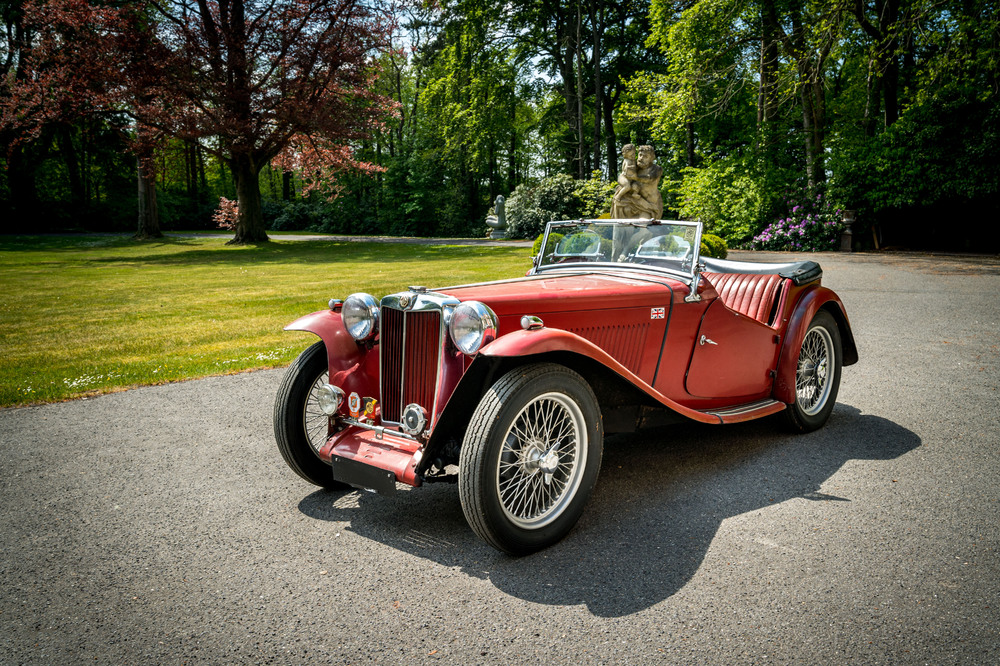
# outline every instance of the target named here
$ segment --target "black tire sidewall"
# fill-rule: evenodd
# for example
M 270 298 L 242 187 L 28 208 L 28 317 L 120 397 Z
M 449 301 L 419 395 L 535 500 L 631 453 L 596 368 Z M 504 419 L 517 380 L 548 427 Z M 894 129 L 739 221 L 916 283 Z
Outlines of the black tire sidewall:
M 320 340 L 305 350 L 287 369 L 276 396 L 274 410 L 274 431 L 279 450 L 288 466 L 300 476 L 311 483 L 327 488 L 345 488 L 344 484 L 333 481 L 331 466 L 319 457 L 310 443 L 303 424 L 303 413 L 311 390 L 317 379 L 329 369 L 325 345 Z

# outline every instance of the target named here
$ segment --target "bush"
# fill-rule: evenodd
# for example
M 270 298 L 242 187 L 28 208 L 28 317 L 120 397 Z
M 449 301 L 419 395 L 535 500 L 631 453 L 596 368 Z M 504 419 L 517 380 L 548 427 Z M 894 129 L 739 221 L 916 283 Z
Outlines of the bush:
M 507 232 L 511 238 L 532 238 L 543 232 L 548 221 L 563 219 L 573 219 L 579 216 L 579 200 L 575 193 L 576 183 L 569 175 L 561 174 L 540 180 L 537 185 L 531 186 L 524 184 L 518 186 L 506 201 Z
M 771 224 L 752 241 L 751 248 L 761 250 L 826 251 L 836 250 L 839 246 L 841 234 L 845 227 L 841 221 L 842 211 L 835 208 L 820 194 L 814 199 L 795 204 L 789 202 L 790 210 L 787 216 Z
M 913 248 L 997 252 L 1000 248 L 997 223 L 1000 198 L 1000 107 L 992 97 L 966 87 L 970 82 L 944 81 L 903 109 L 898 121 L 876 136 L 846 135 L 833 143 L 828 163 L 831 173 L 830 194 L 858 214 L 853 230 L 855 240 L 869 244 L 873 225 L 877 226 L 880 242 L 889 245 L 902 244 Z M 958 233 L 940 234 L 941 217 L 953 217 L 961 214 L 962 228 Z
M 551 233 L 549 239 L 549 241 L 546 246 L 545 254 L 549 254 L 553 252 L 556 246 L 562 239 L 564 235 L 557 233 Z M 544 236 L 544 232 L 536 238 L 532 248 L 532 256 L 537 256 L 540 250 L 542 241 Z
M 262 215 L 266 229 L 275 230 L 274 223 L 277 218 L 281 216 L 285 208 L 285 204 L 283 201 L 265 200 L 261 204 L 262 211 Z
M 703 234 L 701 240 L 701 247 L 700 251 L 702 256 L 707 256 L 715 258 L 726 259 L 728 252 L 727 244 L 724 239 L 712 234 Z
M 751 176 L 752 170 L 745 159 L 734 157 L 721 159 L 702 168 L 688 167 L 683 170 L 683 180 L 671 184 L 679 200 L 679 211 L 682 219 L 700 219 L 708 231 L 725 239 L 731 244 L 736 244 L 751 237 L 761 227 L 770 204 L 761 180 Z
M 578 181 L 574 193 L 579 201 L 578 216 L 585 218 L 596 219 L 605 214 L 610 215 L 611 207 L 615 189 L 617 183 L 604 180 L 600 172 L 595 170 L 591 175 L 590 179 L 583 181 Z
M 301 231 L 322 225 L 325 211 L 322 206 L 305 201 L 295 201 L 285 204 L 283 209 L 273 220 L 269 229 L 276 231 Z M 272 209 L 267 212 L 273 214 Z

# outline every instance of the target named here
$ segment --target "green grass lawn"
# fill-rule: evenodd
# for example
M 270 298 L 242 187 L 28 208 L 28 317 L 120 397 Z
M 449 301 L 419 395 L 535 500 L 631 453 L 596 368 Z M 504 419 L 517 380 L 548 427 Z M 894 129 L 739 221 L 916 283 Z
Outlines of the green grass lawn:
M 530 249 L 517 247 L 431 246 L 319 241 L 300 242 L 275 240 L 263 246 L 232 247 L 215 238 L 170 238 L 142 243 L 119 237 L 80 237 L 70 238 L 0 237 L 0 406 L 48 402 L 140 385 L 285 365 L 316 338 L 307 333 L 282 331 L 285 324 L 306 313 L 325 308 L 328 300 L 362 290 L 379 297 L 410 285 L 443 286 L 523 275 L 529 264 Z

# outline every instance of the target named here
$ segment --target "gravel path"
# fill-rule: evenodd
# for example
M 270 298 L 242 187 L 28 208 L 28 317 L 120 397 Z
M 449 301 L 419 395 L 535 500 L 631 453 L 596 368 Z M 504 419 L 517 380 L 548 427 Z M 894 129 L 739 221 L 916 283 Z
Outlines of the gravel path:
M 316 491 L 286 469 L 273 443 L 270 406 L 282 372 L 268 371 L 147 388 L 66 403 L 0 411 L 0 664 L 416 663 L 989 664 L 1000 663 L 1000 427 L 996 418 L 1000 401 L 1000 261 L 993 258 L 821 254 L 826 284 L 842 294 L 854 326 L 862 362 L 845 370 L 839 402 L 826 429 L 806 436 L 788 437 L 767 421 L 727 427 L 693 425 L 608 440 L 600 480 L 583 520 L 564 542 L 520 560 L 501 555 L 477 540 L 464 522 L 455 486 L 435 485 L 390 496 Z

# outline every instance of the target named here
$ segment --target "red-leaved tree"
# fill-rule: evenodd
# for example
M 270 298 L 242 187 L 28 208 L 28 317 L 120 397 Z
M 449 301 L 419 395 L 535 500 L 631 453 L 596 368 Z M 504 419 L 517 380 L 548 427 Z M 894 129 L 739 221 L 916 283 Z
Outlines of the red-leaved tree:
M 27 9 L 39 31 L 51 35 L 37 51 L 37 73 L 22 91 L 23 108 L 45 106 L 46 97 L 84 101 L 90 110 L 126 112 L 134 121 L 138 137 L 170 136 L 198 141 L 228 163 L 235 180 L 238 202 L 234 244 L 266 242 L 258 180 L 261 169 L 290 146 L 323 146 L 323 151 L 309 150 L 306 158 L 339 169 L 371 169 L 353 158 L 350 144 L 368 136 L 392 109 L 392 103 L 372 92 L 374 56 L 383 48 L 391 25 L 390 11 L 366 0 L 173 0 L 134 1 L 110 6 L 87 0 L 39 0 Z
M 121 129 L 126 144 L 137 157 L 139 214 L 137 238 L 160 237 L 156 200 L 154 152 L 163 133 L 156 129 L 126 120 L 128 105 L 121 95 L 124 91 L 118 82 L 121 66 L 115 62 L 110 50 L 100 46 L 110 41 L 109 36 L 126 34 L 125 13 L 118 8 L 91 4 L 83 0 L 56 2 L 24 2 L 14 12 L 8 33 L 16 36 L 9 51 L 0 88 L 0 131 L 5 138 L 11 182 L 31 179 L 31 173 L 19 173 L 19 160 L 15 159 L 28 144 L 39 140 L 54 127 L 64 127 L 86 116 L 111 116 L 109 126 Z

